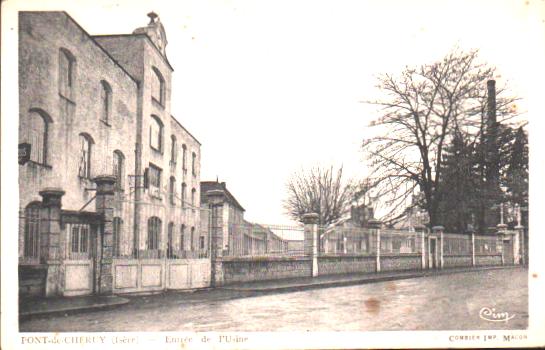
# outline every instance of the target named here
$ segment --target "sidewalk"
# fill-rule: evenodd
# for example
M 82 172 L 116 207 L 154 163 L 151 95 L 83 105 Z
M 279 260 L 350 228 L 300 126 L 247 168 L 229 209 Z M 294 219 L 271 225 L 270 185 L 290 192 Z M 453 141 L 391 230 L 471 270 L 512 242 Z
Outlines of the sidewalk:
M 189 304 L 249 297 L 271 293 L 277 293 L 363 284 L 422 277 L 477 271 L 516 268 L 522 268 L 521 264 L 514 266 L 498 266 L 469 268 L 454 268 L 442 270 L 402 271 L 379 273 L 319 276 L 314 278 L 306 277 L 267 281 L 261 281 L 233 284 L 216 288 L 190 291 L 168 291 L 153 295 L 96 296 L 61 297 L 28 299 L 19 302 L 19 318 L 27 318 L 33 316 L 41 316 L 79 311 L 102 309 L 136 303 L 141 299 L 146 303 L 151 299 L 164 300 L 174 299 L 180 302 Z
M 93 310 L 121 305 L 128 303 L 129 299 L 124 298 L 117 296 L 100 296 L 95 295 L 91 296 L 61 297 L 26 299 L 19 302 L 19 317 L 22 318 L 37 315 L 41 315 L 63 313 L 75 311 Z

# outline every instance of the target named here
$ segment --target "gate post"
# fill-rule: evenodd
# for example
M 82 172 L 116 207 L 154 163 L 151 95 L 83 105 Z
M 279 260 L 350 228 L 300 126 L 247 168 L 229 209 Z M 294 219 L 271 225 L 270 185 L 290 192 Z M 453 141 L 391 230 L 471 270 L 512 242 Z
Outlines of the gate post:
M 425 228 L 423 227 L 421 227 L 421 233 L 420 231 L 421 237 L 421 267 L 423 271 L 426 267 L 426 254 L 425 235 Z
M 223 222 L 223 208 L 225 197 L 224 191 L 220 190 L 211 190 L 206 193 L 208 200 L 210 212 L 210 225 L 209 229 L 210 233 L 211 278 L 211 287 L 221 286 L 224 282 L 223 268 L 222 264 L 223 252 L 223 229 L 224 231 Z
M 96 212 L 103 215 L 102 232 L 101 246 L 96 248 L 101 250 L 99 263 L 98 290 L 99 294 L 113 294 L 113 277 L 112 273 L 113 265 L 113 224 L 114 198 L 116 177 L 109 175 L 96 176 L 94 180 L 97 189 L 96 196 Z
M 440 237 L 439 251 L 440 253 L 440 260 L 439 258 L 440 269 L 443 269 L 444 265 L 444 255 L 443 251 L 444 245 L 444 227 L 442 226 L 435 226 L 431 229 L 434 233 L 438 233 Z
M 44 260 L 47 266 L 47 273 L 45 289 L 45 297 L 53 296 L 59 293 L 59 288 L 61 284 L 61 255 L 60 246 L 61 220 L 62 196 L 66 193 L 58 188 L 47 188 L 39 192 L 42 199 L 42 206 L 40 210 L 41 228 L 40 236 L 46 239 L 41 245 L 44 250 L 40 258 Z
M 380 230 L 382 223 L 381 221 L 372 219 L 368 221 L 369 228 L 375 233 L 376 237 L 376 271 L 377 273 L 381 271 L 380 254 L 381 243 Z
M 497 233 L 496 250 L 501 252 L 501 265 L 505 265 L 505 253 L 503 247 L 503 240 L 505 237 L 508 225 L 502 223 L 497 225 Z M 514 241 L 513 243 L 512 241 L 513 245 L 514 247 Z
M 475 267 L 476 265 L 475 247 L 475 232 L 473 229 L 471 232 L 471 246 L 472 262 L 472 266 Z
M 516 233 L 513 237 L 515 240 L 514 244 L 513 242 L 514 256 L 514 264 L 526 264 L 525 259 L 525 253 L 526 255 L 525 249 L 527 249 L 524 244 L 525 244 L 525 241 L 524 226 L 520 225 L 520 224 L 515 227 Z M 516 246 L 515 248 L 515 243 L 519 243 Z
M 317 250 L 318 246 L 318 223 L 319 215 L 315 213 L 308 213 L 303 215 L 304 231 L 304 251 L 305 255 L 310 256 L 311 260 L 311 276 L 315 277 L 319 275 L 318 266 L 318 254 Z

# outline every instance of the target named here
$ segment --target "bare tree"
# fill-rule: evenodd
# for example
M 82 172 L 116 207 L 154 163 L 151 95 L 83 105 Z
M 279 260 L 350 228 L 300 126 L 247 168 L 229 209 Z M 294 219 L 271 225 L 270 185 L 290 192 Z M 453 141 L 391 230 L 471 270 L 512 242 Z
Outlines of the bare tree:
M 317 213 L 319 216 L 319 225 L 328 225 L 341 218 L 347 209 L 353 197 L 353 187 L 350 181 L 343 181 L 343 169 L 341 165 L 340 169 L 314 167 L 307 171 L 303 171 L 293 174 L 287 184 L 287 197 L 284 203 L 284 207 L 288 215 L 293 219 L 301 222 L 304 214 L 309 213 Z
M 378 77 L 378 87 L 385 95 L 385 99 L 368 102 L 380 107 L 381 116 L 371 124 L 375 129 L 375 136 L 363 142 L 363 149 L 367 152 L 372 172 L 371 177 L 383 202 L 390 209 L 385 219 L 394 218 L 410 204 L 412 196 L 420 192 L 422 200 L 418 204 L 428 211 L 431 226 L 437 224 L 437 209 L 440 198 L 440 180 L 443 169 L 443 153 L 455 130 L 461 132 L 474 142 L 479 142 L 483 133 L 487 99 L 486 81 L 494 77 L 495 69 L 478 61 L 478 51 L 462 52 L 456 48 L 439 62 L 419 66 L 414 68 L 406 67 L 399 76 L 384 74 Z M 506 89 L 499 87 L 497 91 L 498 122 L 504 122 L 514 115 L 512 105 L 516 98 L 501 98 Z

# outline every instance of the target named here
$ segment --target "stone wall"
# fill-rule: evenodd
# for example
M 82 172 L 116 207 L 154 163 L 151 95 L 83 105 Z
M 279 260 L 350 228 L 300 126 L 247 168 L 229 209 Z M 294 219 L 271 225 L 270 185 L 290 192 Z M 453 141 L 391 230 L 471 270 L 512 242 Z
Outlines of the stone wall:
M 476 266 L 486 266 L 501 265 L 502 263 L 501 258 L 501 254 L 492 254 L 488 255 L 476 255 L 475 258 L 476 262 Z
M 404 254 L 402 255 L 391 255 L 381 256 L 380 261 L 381 267 L 381 271 L 387 271 L 410 270 L 421 270 L 422 266 L 421 254 Z
M 246 282 L 266 280 L 271 280 L 298 277 L 311 277 L 311 259 L 304 257 L 286 257 L 248 258 L 239 257 L 235 258 L 231 258 L 223 257 L 222 262 L 224 284 L 228 284 L 238 282 Z
M 472 256 L 470 255 L 445 255 L 443 259 L 444 259 L 444 266 L 445 268 L 452 267 L 461 267 L 468 266 L 468 267 L 472 266 Z
M 318 267 L 319 275 L 328 275 L 348 273 L 374 273 L 376 270 L 376 256 L 372 255 L 368 255 L 364 256 L 360 255 L 346 256 L 337 256 L 334 255 L 330 256 L 320 256 L 318 259 Z

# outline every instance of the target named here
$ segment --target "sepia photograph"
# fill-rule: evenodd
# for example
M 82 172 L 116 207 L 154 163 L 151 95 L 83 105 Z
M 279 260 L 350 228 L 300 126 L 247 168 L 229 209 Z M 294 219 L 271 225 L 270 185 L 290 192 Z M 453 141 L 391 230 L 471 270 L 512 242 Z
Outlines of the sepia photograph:
M 58 1 L 8 0 L 2 2 L 2 343 L 4 349 L 104 348 L 242 348 L 524 347 L 545 345 L 543 306 L 543 241 L 539 226 L 545 168 L 540 154 L 543 129 L 542 83 L 545 69 L 545 0 L 465 1 L 276 1 L 213 0 L 199 1 Z

